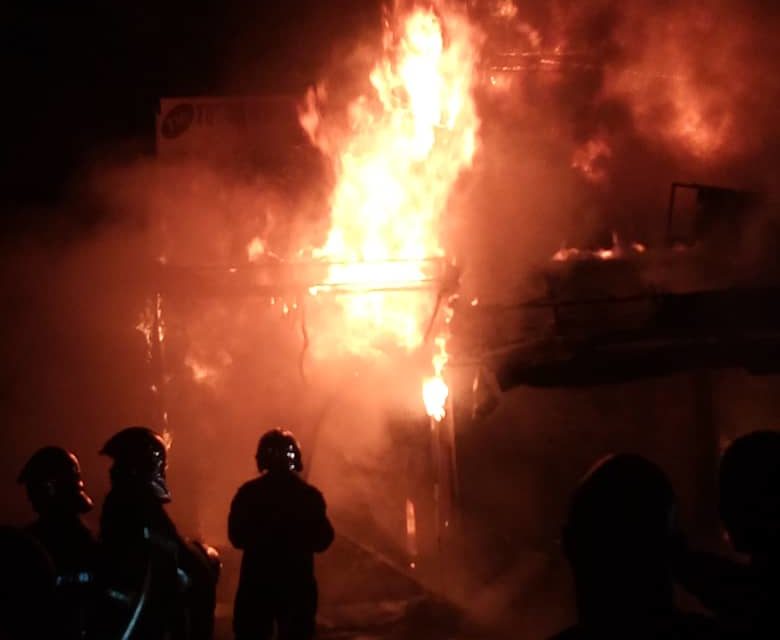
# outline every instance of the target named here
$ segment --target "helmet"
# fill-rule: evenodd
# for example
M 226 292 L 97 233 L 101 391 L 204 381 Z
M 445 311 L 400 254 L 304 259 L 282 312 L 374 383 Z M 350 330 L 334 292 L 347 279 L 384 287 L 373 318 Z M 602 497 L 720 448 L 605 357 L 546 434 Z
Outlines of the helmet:
M 28 497 L 35 511 L 40 514 L 56 512 L 63 514 L 77 514 L 89 512 L 93 506 L 93 501 L 86 492 L 84 483 L 81 477 L 79 462 L 74 454 L 61 447 L 49 446 L 40 449 L 27 461 L 19 475 L 18 482 L 26 486 Z
M 168 441 L 163 436 L 149 428 L 141 426 L 134 426 L 123 429 L 108 440 L 99 453 L 112 457 L 114 463 L 111 469 L 112 486 L 132 484 L 147 486 L 161 502 L 169 502 L 171 498 L 166 479 Z
M 726 450 L 721 460 L 719 476 L 720 511 L 721 519 L 736 550 L 748 553 L 772 551 L 780 544 L 780 433 L 772 431 L 757 431 L 736 439 Z
M 658 466 L 639 455 L 621 454 L 609 456 L 601 460 L 587 473 L 574 493 L 569 509 L 568 520 L 564 533 L 565 549 L 570 561 L 603 566 L 610 564 L 620 565 L 640 555 L 648 559 L 664 559 L 672 549 L 672 545 L 679 539 L 676 516 L 676 498 L 670 482 L 664 473 Z
M 301 449 L 294 435 L 289 431 L 278 429 L 272 429 L 264 434 L 259 441 L 256 456 L 259 471 L 280 471 L 284 470 L 300 472 L 303 468 Z

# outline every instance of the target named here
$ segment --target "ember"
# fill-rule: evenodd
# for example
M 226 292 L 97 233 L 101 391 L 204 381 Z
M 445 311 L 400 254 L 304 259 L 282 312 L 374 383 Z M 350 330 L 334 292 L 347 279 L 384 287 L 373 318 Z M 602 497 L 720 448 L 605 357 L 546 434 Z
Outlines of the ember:
M 563 247 L 556 252 L 552 257 L 552 261 L 561 262 L 572 260 L 610 260 L 628 257 L 628 256 L 642 254 L 646 251 L 645 245 L 635 242 L 628 244 L 623 244 L 617 233 L 613 231 L 612 238 L 612 246 L 608 248 L 590 249 L 583 249 L 572 247 Z

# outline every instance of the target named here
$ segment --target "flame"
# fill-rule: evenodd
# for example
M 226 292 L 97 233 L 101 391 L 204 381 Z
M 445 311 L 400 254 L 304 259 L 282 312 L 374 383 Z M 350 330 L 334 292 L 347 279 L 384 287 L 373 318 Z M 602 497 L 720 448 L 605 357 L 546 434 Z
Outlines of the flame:
M 511 19 L 516 17 L 518 13 L 518 7 L 514 4 L 512 0 L 498 0 L 493 9 L 494 14 L 498 17 L 506 19 Z
M 134 328 L 144 336 L 146 347 L 146 357 L 147 361 L 151 361 L 153 356 L 153 343 L 152 341 L 154 317 L 153 319 L 151 304 L 147 304 L 147 305 L 139 318 L 138 322 Z
M 573 247 L 563 247 L 553 254 L 552 260 L 558 262 L 563 262 L 571 260 L 612 260 L 622 258 L 634 254 L 641 254 L 645 253 L 647 248 L 644 244 L 637 242 L 633 242 L 629 245 L 625 245 L 620 238 L 617 232 L 613 230 L 612 235 L 612 247 L 608 248 L 602 248 L 593 250 L 589 249 L 581 249 Z
M 232 364 L 232 358 L 225 350 L 221 350 L 213 354 L 203 355 L 190 352 L 185 355 L 184 364 L 191 372 L 193 381 L 198 384 L 205 384 L 213 386 L 218 382 L 223 371 Z
M 250 262 L 255 262 L 262 256 L 266 253 L 265 245 L 260 237 L 254 237 L 247 246 L 247 257 Z
M 587 180 L 594 183 L 602 183 L 607 179 L 608 175 L 606 163 L 612 156 L 612 151 L 606 140 L 599 138 L 589 140 L 576 149 L 573 154 L 571 165 L 573 169 L 578 169 Z
M 406 502 L 406 521 L 407 543 L 407 551 L 412 558 L 417 555 L 417 541 L 416 518 L 415 506 L 413 501 L 407 497 Z M 410 564 L 411 568 L 415 567 L 413 560 Z
M 438 336 L 435 341 L 437 351 L 433 357 L 434 375 L 425 379 L 423 383 L 423 399 L 428 415 L 438 422 L 442 420 L 446 414 L 445 409 L 446 401 L 449 394 L 449 389 L 443 377 L 443 371 L 448 359 L 446 348 L 446 339 L 442 336 Z
M 158 294 L 152 299 L 147 300 L 144 310 L 140 315 L 138 322 L 134 328 L 143 335 L 146 343 L 146 357 L 149 362 L 153 359 L 154 343 L 162 344 L 165 339 L 165 331 L 166 329 L 162 311 L 162 297 Z
M 192 355 L 188 354 L 185 358 L 184 365 L 191 369 L 193 378 L 194 381 L 199 383 L 208 381 L 212 379 L 216 376 L 216 371 L 211 367 L 197 360 Z
M 350 102 L 347 130 L 322 115 L 329 94 L 323 86 L 310 90 L 298 120 L 313 142 L 331 162 L 336 180 L 330 199 L 331 226 L 325 242 L 313 255 L 329 260 L 327 283 L 352 286 L 357 289 L 375 289 L 339 298 L 345 325 L 340 335 L 346 351 L 362 355 L 373 354 L 377 346 L 390 343 L 409 352 L 421 346 L 433 304 L 431 296 L 407 291 L 376 291 L 383 288 L 410 288 L 430 281 L 430 260 L 446 255 L 441 244 L 441 218 L 457 178 L 472 162 L 477 144 L 478 119 L 472 95 L 478 36 L 463 14 L 442 0 L 425 6 L 403 10 L 398 2 L 385 21 L 382 56 L 369 75 L 371 92 Z M 434 377 L 425 382 L 426 405 L 446 399 L 447 389 L 434 360 Z

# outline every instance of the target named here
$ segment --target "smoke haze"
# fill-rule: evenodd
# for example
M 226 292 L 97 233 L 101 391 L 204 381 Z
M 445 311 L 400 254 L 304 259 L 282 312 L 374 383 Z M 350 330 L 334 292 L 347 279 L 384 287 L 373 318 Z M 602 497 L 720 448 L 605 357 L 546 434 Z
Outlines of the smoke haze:
M 53 125 L 38 105 L 28 117 L 46 120 L 51 136 L 14 137 L 25 187 L 7 187 L 2 259 L 3 436 L 1 484 L 7 520 L 20 523 L 31 517 L 15 477 L 28 455 L 43 444 L 63 444 L 80 455 L 88 487 L 98 499 L 107 491 L 107 461 L 96 454 L 105 439 L 123 425 L 145 424 L 172 432 L 172 512 L 183 531 L 226 547 L 225 520 L 232 492 L 254 473 L 253 449 L 261 432 L 272 426 L 288 426 L 301 438 L 310 480 L 324 490 L 340 533 L 400 565 L 409 562 L 405 502 L 414 500 L 420 514 L 420 554 L 435 551 L 434 533 L 424 514 L 431 504 L 428 430 L 416 382 L 421 364 L 408 355 L 363 362 L 347 356 L 318 361 L 335 326 L 295 296 L 271 299 L 226 281 L 225 267 L 256 268 L 261 279 L 278 267 L 276 256 L 293 261 L 323 243 L 327 230 L 328 197 L 333 178 L 318 152 L 295 138 L 295 153 L 266 143 L 259 169 L 223 161 L 234 149 L 203 158 L 150 157 L 151 95 L 283 93 L 294 111 L 309 85 L 328 79 L 330 108 L 337 113 L 364 88 L 382 22 L 378 3 L 318 3 L 274 17 L 259 3 L 234 2 L 196 51 L 204 66 L 173 60 L 170 68 L 189 81 L 173 86 L 158 78 L 147 88 L 141 63 L 127 79 L 141 89 L 113 93 L 112 106 L 126 101 L 138 120 L 71 154 L 60 147 L 91 124 L 84 115 Z M 472 1 L 466 4 L 484 37 L 476 94 L 481 136 L 472 169 L 460 175 L 443 221 L 446 249 L 463 267 L 462 298 L 512 303 L 533 293 L 532 274 L 563 246 L 608 246 L 613 229 L 627 240 L 659 245 L 664 235 L 668 184 L 677 179 L 764 191 L 777 200 L 777 157 L 780 150 L 778 10 L 773 2 Z M 554 632 L 573 614 L 565 567 L 556 542 L 569 490 L 596 457 L 613 450 L 636 450 L 661 462 L 680 491 L 686 523 L 701 539 L 712 533 L 710 468 L 698 459 L 718 450 L 699 430 L 706 404 L 697 374 L 596 389 L 511 391 L 486 420 L 470 419 L 470 369 L 455 389 L 463 526 L 451 549 L 451 596 L 479 621 L 538 635 Z M 722 439 L 778 421 L 777 381 L 728 372 L 706 378 L 717 392 L 713 410 Z M 163 296 L 165 372 L 150 366 L 147 342 L 137 327 L 158 292 Z M 349 566 L 345 551 L 323 560 L 324 601 L 336 608 L 339 576 Z M 228 550 L 222 599 L 232 598 L 236 560 Z M 435 590 L 438 565 L 416 578 Z M 66 185 L 39 198 L 37 181 Z M 264 252 L 253 262 L 247 248 L 258 237 Z M 153 41 L 161 57 L 171 44 L 159 33 Z M 184 41 L 173 15 L 158 18 Z M 206 23 L 188 22 L 191 33 L 209 34 Z

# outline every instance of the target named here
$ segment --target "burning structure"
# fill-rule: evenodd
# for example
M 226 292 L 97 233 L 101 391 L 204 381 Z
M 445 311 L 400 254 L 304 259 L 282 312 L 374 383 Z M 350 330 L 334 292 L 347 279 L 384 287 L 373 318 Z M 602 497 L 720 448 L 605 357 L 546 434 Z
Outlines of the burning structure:
M 653 249 L 636 243 L 626 246 L 613 234 L 612 247 L 593 250 L 560 249 L 539 273 L 546 287 L 546 295 L 508 308 L 467 307 L 459 317 L 466 325 L 480 316 L 493 324 L 495 315 L 524 309 L 524 328 L 511 349 L 511 355 L 501 354 L 493 364 L 503 390 L 518 384 L 563 386 L 596 384 L 697 369 L 743 367 L 754 373 L 775 373 L 778 349 L 777 281 L 772 263 L 761 257 L 744 276 L 732 269 L 713 270 L 712 265 L 723 262 L 724 251 L 738 251 L 738 241 L 764 213 L 757 194 L 704 185 L 672 183 L 665 245 Z M 694 198 L 688 211 L 674 208 L 681 190 L 693 191 Z M 463 330 L 463 336 L 488 335 L 495 341 L 496 334 L 473 326 Z M 483 358 L 490 345 L 484 343 L 477 348 Z M 502 337 L 497 343 L 512 344 L 512 338 Z
M 543 293 L 497 305 L 481 294 L 457 299 L 462 252 L 449 248 L 447 234 L 458 207 L 457 187 L 474 163 L 482 143 L 476 93 L 482 90 L 488 113 L 524 75 L 595 74 L 604 64 L 597 56 L 541 47 L 541 35 L 520 20 L 514 2 L 491 3 L 490 17 L 529 42 L 526 50 L 495 52 L 491 62 L 477 64 L 484 37 L 460 3 L 437 2 L 428 4 L 398 3 L 385 16 L 382 40 L 357 89 L 321 82 L 301 98 L 163 100 L 158 121 L 159 157 L 164 161 L 183 151 L 239 165 L 232 153 L 250 137 L 268 144 L 250 152 L 252 162 L 268 167 L 286 163 L 283 186 L 262 184 L 255 199 L 240 202 L 253 214 L 230 212 L 231 233 L 205 238 L 206 251 L 184 250 L 173 220 L 164 222 L 152 297 L 139 327 L 147 340 L 153 372 L 149 387 L 159 403 L 159 418 L 177 434 L 182 424 L 197 421 L 221 460 L 236 461 L 250 447 L 260 420 L 284 421 L 298 431 L 310 456 L 306 466 L 331 496 L 343 536 L 395 568 L 430 586 L 441 577 L 442 538 L 456 517 L 455 421 L 473 419 L 469 386 L 477 369 L 477 392 L 489 394 L 523 385 L 569 388 L 719 366 L 768 370 L 777 350 L 777 316 L 772 285 L 760 291 L 717 277 L 701 265 L 721 258 L 715 247 L 724 213 L 747 209 L 747 200 L 736 192 L 697 187 L 700 205 L 692 229 L 699 246 L 680 248 L 674 224 L 669 227 L 667 244 L 623 244 L 617 234 L 610 247 L 559 250 L 552 260 L 535 260 L 531 280 Z M 563 167 L 594 188 L 604 188 L 618 154 L 614 132 L 584 128 L 574 149 L 566 149 Z M 198 529 L 221 519 L 217 509 L 240 477 L 232 468 L 216 481 L 204 481 L 189 505 Z M 673 110 L 670 138 L 690 141 L 698 154 L 720 149 L 721 137 L 698 144 L 698 134 L 709 131 L 706 115 L 686 112 L 680 99 Z M 289 186 L 319 181 L 317 192 L 294 202 L 278 193 Z M 218 444 L 218 422 L 232 421 L 232 444 Z M 627 89 L 625 73 L 609 85 L 616 92 Z M 231 131 L 217 143 L 204 130 Z M 480 416 L 496 399 L 490 396 L 475 408 Z M 650 128 L 653 119 L 642 111 L 637 121 Z M 199 130 L 203 137 L 191 145 L 186 141 Z M 283 161 L 274 149 L 291 149 Z M 291 221 L 285 209 L 304 213 Z M 486 125 L 500 132 L 497 117 Z
M 324 492 L 341 537 L 322 565 L 325 618 L 344 602 L 406 600 L 427 588 L 442 592 L 491 622 L 513 614 L 512 637 L 550 635 L 571 612 L 557 540 L 567 494 L 593 460 L 611 451 L 638 451 L 661 463 L 682 495 L 682 518 L 690 535 L 711 541 L 717 531 L 712 480 L 719 447 L 745 430 L 776 426 L 780 417 L 778 386 L 775 371 L 777 341 L 775 209 L 738 192 L 677 186 L 670 228 L 663 216 L 671 181 L 776 192 L 778 77 L 777 9 L 770 3 L 717 0 L 711 2 L 479 0 L 398 0 L 381 19 L 368 0 L 330 3 L 213 3 L 212 11 L 182 11 L 173 3 L 108 3 L 89 15 L 23 6 L 7 60 L 49 55 L 49 65 L 11 64 L 15 114 L 3 195 L 48 191 L 55 202 L 18 216 L 35 237 L 14 233 L 3 252 L 6 511 L 19 523 L 27 517 L 23 498 L 10 488 L 24 452 L 52 443 L 78 450 L 88 485 L 100 496 L 109 475 L 96 447 L 121 425 L 144 423 L 172 432 L 172 512 L 183 529 L 224 547 L 227 506 L 237 486 L 255 472 L 251 458 L 259 433 L 272 425 L 288 426 L 301 438 L 310 477 Z M 144 157 L 153 103 L 160 97 L 200 94 L 259 96 L 162 99 L 158 121 L 156 158 Z M 66 192 L 45 187 L 64 166 L 75 184 Z M 222 601 L 230 601 L 235 565 L 227 550 Z M 351 25 L 356 41 L 330 46 Z M 274 20 L 284 11 L 289 19 L 283 31 Z
M 437 3 L 435 8 L 400 4 L 386 13 L 379 53 L 359 94 L 340 105 L 339 88 L 323 83 L 311 89 L 297 107 L 300 129 L 289 138 L 314 151 L 328 190 L 326 224 L 310 238 L 295 238 L 281 249 L 272 214 L 265 210 L 252 233 L 242 236 L 243 252 L 215 264 L 180 263 L 165 246 L 153 277 L 156 290 L 138 327 L 146 337 L 153 377 L 150 387 L 160 406 L 160 419 L 176 433 L 176 402 L 197 389 L 241 408 L 243 416 L 266 415 L 275 400 L 254 395 L 246 366 L 264 378 L 286 380 L 276 389 L 286 406 L 274 411 L 300 434 L 310 458 L 305 466 L 328 491 L 328 474 L 339 474 L 338 490 L 328 492 L 344 539 L 396 574 L 415 574 L 413 582 L 440 582 L 442 539 L 453 525 L 456 484 L 452 402 L 445 373 L 452 306 L 458 292 L 458 268 L 444 247 L 444 215 L 457 180 L 471 164 L 478 145 L 479 122 L 473 95 L 480 34 L 455 4 Z M 162 162 L 194 147 L 213 155 L 207 130 L 216 123 L 261 135 L 268 122 L 252 113 L 290 113 L 291 102 L 258 99 L 164 99 L 158 121 L 158 145 Z M 385 488 L 356 486 L 344 475 L 359 461 L 319 462 L 335 455 L 376 457 L 365 452 L 367 424 L 377 421 L 382 433 L 367 432 L 374 439 L 400 438 L 389 454 L 396 460 L 381 472 Z M 382 495 L 383 515 L 377 519 L 375 507 L 361 516 L 361 497 L 374 503 Z M 242 429 L 240 451 L 256 434 L 256 416 Z M 271 368 L 247 362 L 253 348 L 272 363 Z M 279 353 L 289 354 L 287 372 L 277 370 Z M 354 440 L 344 451 L 333 451 L 346 438 Z M 404 479 L 391 481 L 387 474 L 401 473 Z M 270 120 L 294 128 L 283 117 Z M 236 398 L 237 386 L 245 390 L 242 401 Z M 293 164 L 306 154 L 293 152 Z

